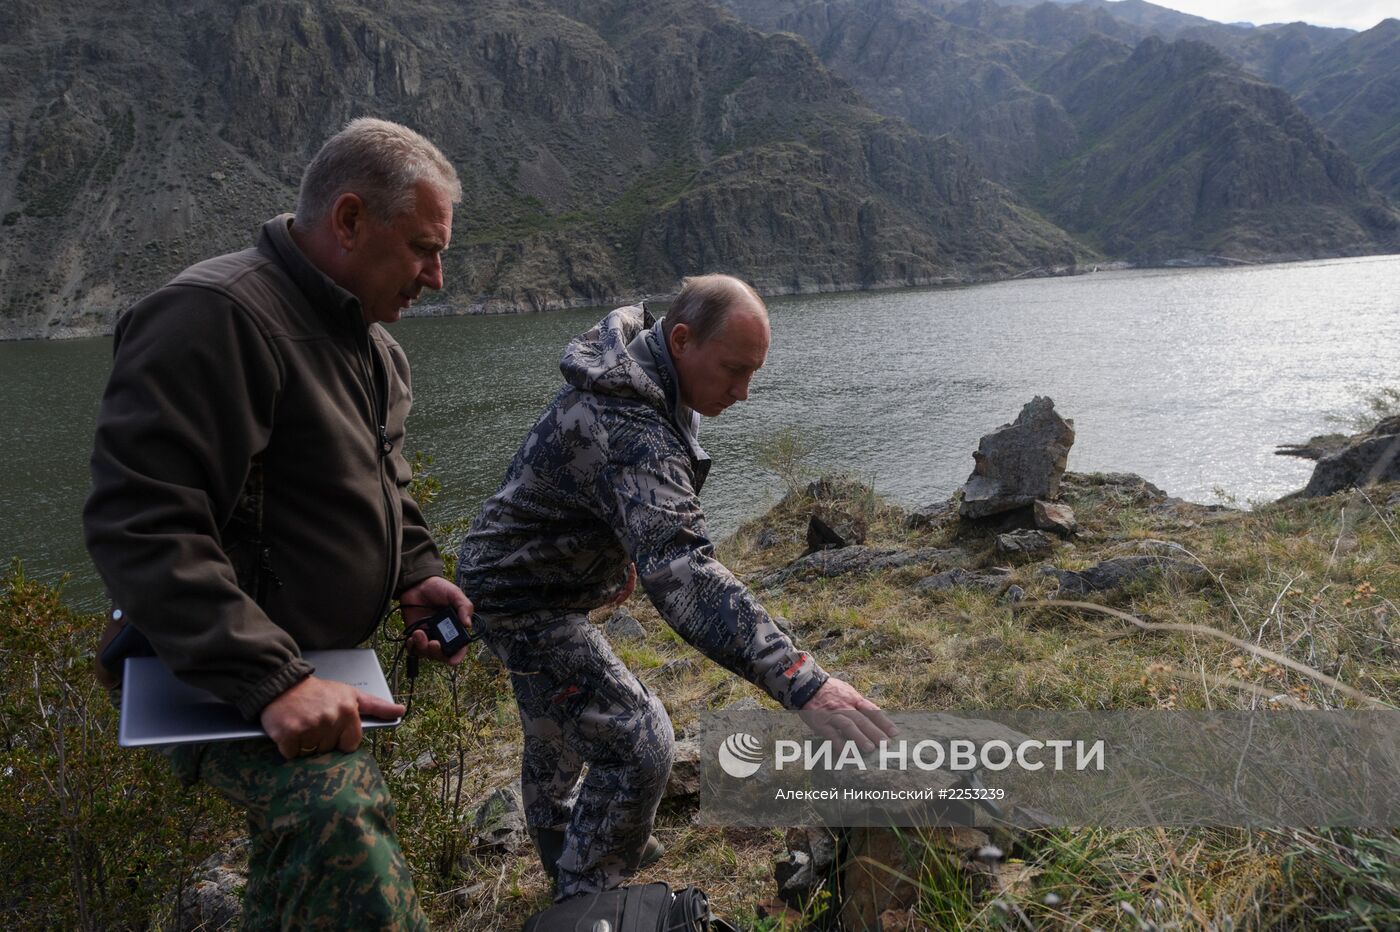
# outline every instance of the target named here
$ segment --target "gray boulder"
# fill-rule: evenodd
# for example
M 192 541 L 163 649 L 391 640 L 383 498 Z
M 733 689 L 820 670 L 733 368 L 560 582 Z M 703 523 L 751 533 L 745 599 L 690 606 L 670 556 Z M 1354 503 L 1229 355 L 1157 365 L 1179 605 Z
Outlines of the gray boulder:
M 480 849 L 505 853 L 512 853 L 527 843 L 529 839 L 521 795 L 517 784 L 513 783 L 498 788 L 476 809 L 472 818 L 470 831 L 474 846 Z
M 165 926 L 166 932 L 209 932 L 239 928 L 242 911 L 242 890 L 246 886 L 249 840 L 239 839 L 212 855 L 199 865 L 194 876 L 184 889 L 172 922 Z
M 1037 499 L 1050 499 L 1056 496 L 1074 438 L 1073 422 L 1058 416 L 1049 397 L 1037 396 L 1023 408 L 1016 420 L 983 437 L 974 456 L 974 470 L 962 488 L 961 515 L 966 518 L 982 518 L 1030 505 Z
M 995 539 L 995 551 L 1001 556 L 1022 559 L 1034 559 L 1048 554 L 1054 549 L 1054 539 L 1044 531 L 1034 530 L 1020 530 L 998 535 Z
M 663 795 L 663 799 L 671 799 L 692 797 L 698 794 L 700 789 L 701 749 L 699 741 L 688 738 L 676 742 L 672 766 Z
M 1321 497 L 1349 488 L 1366 486 L 1374 483 L 1400 480 L 1400 415 L 1384 419 L 1368 431 L 1353 437 L 1340 449 L 1319 459 L 1308 484 L 1301 494 L 1305 497 Z
M 1078 529 L 1077 521 L 1072 508 L 1068 505 L 1060 503 L 1054 503 L 1037 500 L 1034 504 L 1034 517 L 1037 528 L 1067 537 L 1075 533 Z
M 603 626 L 607 637 L 611 640 L 643 640 L 646 635 L 645 629 L 635 617 L 624 608 L 619 607 L 606 619 Z

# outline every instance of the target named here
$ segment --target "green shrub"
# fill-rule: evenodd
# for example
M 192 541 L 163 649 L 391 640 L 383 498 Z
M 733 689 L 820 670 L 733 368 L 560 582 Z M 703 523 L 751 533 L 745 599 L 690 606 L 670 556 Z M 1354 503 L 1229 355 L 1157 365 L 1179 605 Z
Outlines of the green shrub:
M 0 928 L 118 929 L 147 927 L 150 914 L 175 895 L 179 878 L 210 853 L 237 822 L 232 812 L 210 794 L 183 790 L 157 755 L 118 748 L 116 711 L 92 674 L 92 652 L 102 627 L 101 616 L 76 614 L 60 601 L 60 589 L 29 580 L 18 560 L 0 580 L 0 737 L 4 750 L 0 773 L 0 873 L 6 878 L 0 898 Z

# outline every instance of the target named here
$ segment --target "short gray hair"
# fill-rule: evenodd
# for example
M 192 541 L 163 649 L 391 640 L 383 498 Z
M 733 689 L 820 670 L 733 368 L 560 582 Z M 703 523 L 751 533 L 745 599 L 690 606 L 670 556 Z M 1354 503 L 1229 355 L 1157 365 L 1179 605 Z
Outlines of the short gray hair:
M 381 220 L 388 220 L 414 208 L 416 184 L 423 180 L 438 189 L 454 204 L 460 202 L 462 193 L 455 169 L 436 146 L 414 130 L 396 123 L 362 116 L 351 121 L 339 132 L 326 141 L 305 170 L 301 181 L 295 213 L 298 223 L 312 225 L 325 218 L 338 197 L 348 192 L 358 195 L 372 215 Z
M 697 342 L 702 344 L 716 334 L 727 320 L 730 311 L 735 305 L 750 304 L 767 322 L 767 310 L 762 300 L 750 285 L 735 277 L 722 274 L 709 274 L 684 278 L 681 290 L 665 314 L 663 328 L 666 338 L 677 324 L 686 324 Z

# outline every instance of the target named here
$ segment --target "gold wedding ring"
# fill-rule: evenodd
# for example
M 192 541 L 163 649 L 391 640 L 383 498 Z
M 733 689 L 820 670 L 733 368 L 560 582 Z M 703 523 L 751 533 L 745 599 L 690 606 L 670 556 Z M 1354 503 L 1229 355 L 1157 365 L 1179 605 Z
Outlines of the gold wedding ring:
M 316 746 L 303 746 L 299 748 L 300 753 L 304 754 L 316 752 L 317 748 Z

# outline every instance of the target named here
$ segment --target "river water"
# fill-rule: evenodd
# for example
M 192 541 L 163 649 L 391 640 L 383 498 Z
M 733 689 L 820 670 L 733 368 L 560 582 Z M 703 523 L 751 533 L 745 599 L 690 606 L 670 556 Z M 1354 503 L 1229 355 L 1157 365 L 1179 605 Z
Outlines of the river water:
M 716 461 L 703 496 L 713 531 L 723 535 L 776 500 L 781 485 L 758 465 L 757 447 L 783 429 L 793 429 L 814 448 L 812 468 L 856 472 L 897 503 L 914 506 L 944 498 L 966 479 L 979 436 L 1010 420 L 1033 395 L 1048 395 L 1077 428 L 1070 469 L 1138 472 L 1174 495 L 1208 503 L 1226 495 L 1241 504 L 1270 500 L 1306 484 L 1312 463 L 1273 455 L 1273 447 L 1334 429 L 1327 416 L 1355 409 L 1361 393 L 1400 382 L 1400 255 L 1226 269 L 1140 270 L 947 288 L 786 298 L 771 301 L 773 341 L 767 365 L 754 379 L 749 401 L 702 423 L 701 440 Z M 413 362 L 416 400 L 407 447 L 428 453 L 445 490 L 428 512 L 434 523 L 470 517 L 496 486 L 520 439 L 559 384 L 558 355 L 569 338 L 594 323 L 598 310 L 522 316 L 402 320 L 392 328 Z M 101 588 L 81 546 L 80 518 L 94 418 L 110 363 L 109 338 L 58 342 L 0 343 L 0 431 L 5 467 L 0 474 L 0 558 L 21 557 L 29 575 L 50 581 L 71 574 L 64 591 L 75 606 L 100 606 Z

